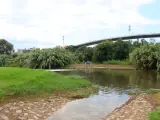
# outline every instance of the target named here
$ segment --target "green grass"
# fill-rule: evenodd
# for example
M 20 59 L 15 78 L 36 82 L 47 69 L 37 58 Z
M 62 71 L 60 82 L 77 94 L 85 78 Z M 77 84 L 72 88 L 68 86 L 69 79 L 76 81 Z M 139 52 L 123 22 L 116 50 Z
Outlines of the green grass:
M 72 97 L 82 95 L 80 96 L 84 97 L 88 95 L 94 91 L 90 82 L 86 80 L 80 78 L 76 78 L 68 76 L 63 76 L 54 72 L 50 72 L 43 70 L 39 70 L 23 68 L 9 68 L 1 67 L 0 70 L 0 99 L 1 99 L 8 96 L 21 96 L 36 95 L 40 95 L 46 93 L 60 93 L 67 96 Z
M 136 95 L 142 93 L 153 94 L 160 93 L 160 89 L 148 89 L 146 90 L 138 90 L 131 92 L 126 92 L 126 94 L 131 95 Z
M 147 94 L 153 94 L 160 93 L 160 89 L 149 89 L 145 91 Z
M 104 61 L 103 64 L 109 64 L 122 65 L 131 65 L 131 63 L 127 60 L 123 61 L 119 60 L 112 60 L 108 61 Z
M 149 120 L 160 120 L 160 110 L 156 110 L 156 111 L 150 113 L 149 116 Z

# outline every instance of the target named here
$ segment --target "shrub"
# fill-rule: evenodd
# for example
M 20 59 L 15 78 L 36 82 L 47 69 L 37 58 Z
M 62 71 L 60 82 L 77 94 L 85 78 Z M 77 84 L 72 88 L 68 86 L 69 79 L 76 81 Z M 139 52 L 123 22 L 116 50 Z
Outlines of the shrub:
M 136 68 L 148 70 L 157 69 L 157 65 L 158 59 L 157 54 L 158 56 L 158 47 L 157 47 L 153 44 L 147 44 L 143 46 L 142 46 L 139 48 L 137 48 L 134 50 L 133 51 L 130 55 L 130 61 L 131 61 L 133 65 L 135 65 Z
M 8 66 L 9 61 L 10 63 L 11 57 L 11 56 L 4 54 L 0 54 L 0 67 Z
M 35 68 L 33 69 L 39 68 L 43 69 L 64 67 L 65 66 L 70 64 L 75 61 L 74 53 L 73 55 L 72 53 L 68 51 L 63 48 L 55 48 L 53 49 L 36 50 L 30 52 L 19 55 L 14 59 L 15 64 L 19 65 L 18 66 L 18 67 L 22 67 Z

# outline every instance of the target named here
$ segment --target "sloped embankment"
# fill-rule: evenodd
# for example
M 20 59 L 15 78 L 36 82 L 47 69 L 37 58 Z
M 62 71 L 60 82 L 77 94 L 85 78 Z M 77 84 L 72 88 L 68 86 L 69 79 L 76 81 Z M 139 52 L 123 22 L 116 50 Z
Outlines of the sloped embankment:
M 104 120 L 147 120 L 148 118 L 148 113 L 154 110 L 155 108 L 154 101 L 153 103 L 152 97 L 149 97 L 151 96 L 144 93 L 141 94 L 136 96 L 131 97 L 125 104 L 120 107 L 115 109 L 112 113 L 107 116 Z

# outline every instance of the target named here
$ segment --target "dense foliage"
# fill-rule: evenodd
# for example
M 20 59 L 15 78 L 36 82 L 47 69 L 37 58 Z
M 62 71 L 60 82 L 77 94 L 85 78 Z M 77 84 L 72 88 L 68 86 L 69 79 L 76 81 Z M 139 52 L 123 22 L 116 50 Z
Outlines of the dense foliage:
M 52 68 L 65 67 L 63 66 L 71 64 L 74 60 L 75 61 L 74 53 L 73 55 L 72 53 L 68 51 L 63 48 L 53 48 L 55 49 L 50 49 L 38 50 L 32 51 L 27 53 L 21 54 L 16 57 L 14 61 L 15 61 L 15 65 L 16 64 L 20 67 L 38 68 L 45 69 Z
M 142 46 L 139 48 L 134 49 L 132 53 L 130 55 L 130 60 L 132 63 L 132 64 L 136 66 L 136 68 L 148 70 L 152 70 L 155 69 L 159 70 L 160 66 L 160 59 L 159 55 L 160 57 L 159 48 L 160 48 L 159 45 L 154 45 L 156 44 L 148 43 L 150 44 L 146 44 Z
M 112 60 L 124 60 L 128 58 L 129 56 L 129 52 L 130 52 L 132 48 L 130 47 L 132 47 L 130 42 L 125 42 L 120 40 L 116 42 L 108 41 L 106 41 L 99 44 L 95 47 L 95 51 L 94 53 L 93 60 L 96 62 L 102 62 Z
M 87 47 L 82 47 L 78 48 L 75 52 L 75 56 L 76 55 L 78 61 L 82 62 L 90 60 L 89 61 L 93 60 L 92 59 L 93 53 L 93 48 Z
M 13 50 L 13 45 L 4 39 L 0 39 L 0 54 L 11 54 Z
M 0 67 L 7 66 L 11 59 L 11 56 L 4 54 L 0 54 Z
M 1 47 L 0 56 L 0 66 L 24 67 L 39 69 L 37 68 L 45 69 L 59 68 L 70 64 L 74 62 L 78 63 L 81 62 L 89 61 L 107 64 L 132 64 L 136 66 L 136 68 L 141 69 L 149 70 L 156 69 L 160 72 L 160 44 L 154 44 L 154 42 L 148 42 L 143 39 L 140 41 L 131 42 L 129 41 L 123 41 L 121 40 L 113 42 L 114 41 L 106 41 L 102 42 L 96 46 L 94 47 L 88 47 L 84 46 L 77 48 L 73 46 L 68 46 L 65 48 L 58 47 L 56 48 L 39 50 L 37 49 L 26 52 L 22 54 L 10 54 L 13 49 L 13 45 L 1 38 L 0 43 L 0 49 Z M 128 60 L 129 58 L 130 62 Z M 9 46 L 11 47 L 6 47 Z M 120 62 L 123 61 L 125 62 Z

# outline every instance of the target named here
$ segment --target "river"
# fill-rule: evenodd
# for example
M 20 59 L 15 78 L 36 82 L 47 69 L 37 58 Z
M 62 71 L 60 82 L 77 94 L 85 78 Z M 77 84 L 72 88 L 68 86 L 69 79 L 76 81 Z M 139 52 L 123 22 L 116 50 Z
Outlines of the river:
M 86 98 L 69 102 L 62 108 L 49 118 L 49 120 L 99 120 L 101 119 L 110 113 L 116 108 L 123 104 L 124 103 L 129 99 L 129 95 L 126 93 L 133 92 L 139 90 L 145 90 L 151 88 L 160 88 L 160 80 L 158 80 L 160 77 L 153 71 L 148 72 L 143 71 L 129 70 L 117 70 L 97 69 L 87 69 L 83 70 L 57 72 L 64 75 L 68 75 L 76 77 L 82 77 L 87 79 L 92 82 L 95 86 L 97 86 L 99 89 L 98 93 L 90 95 L 88 98 Z

